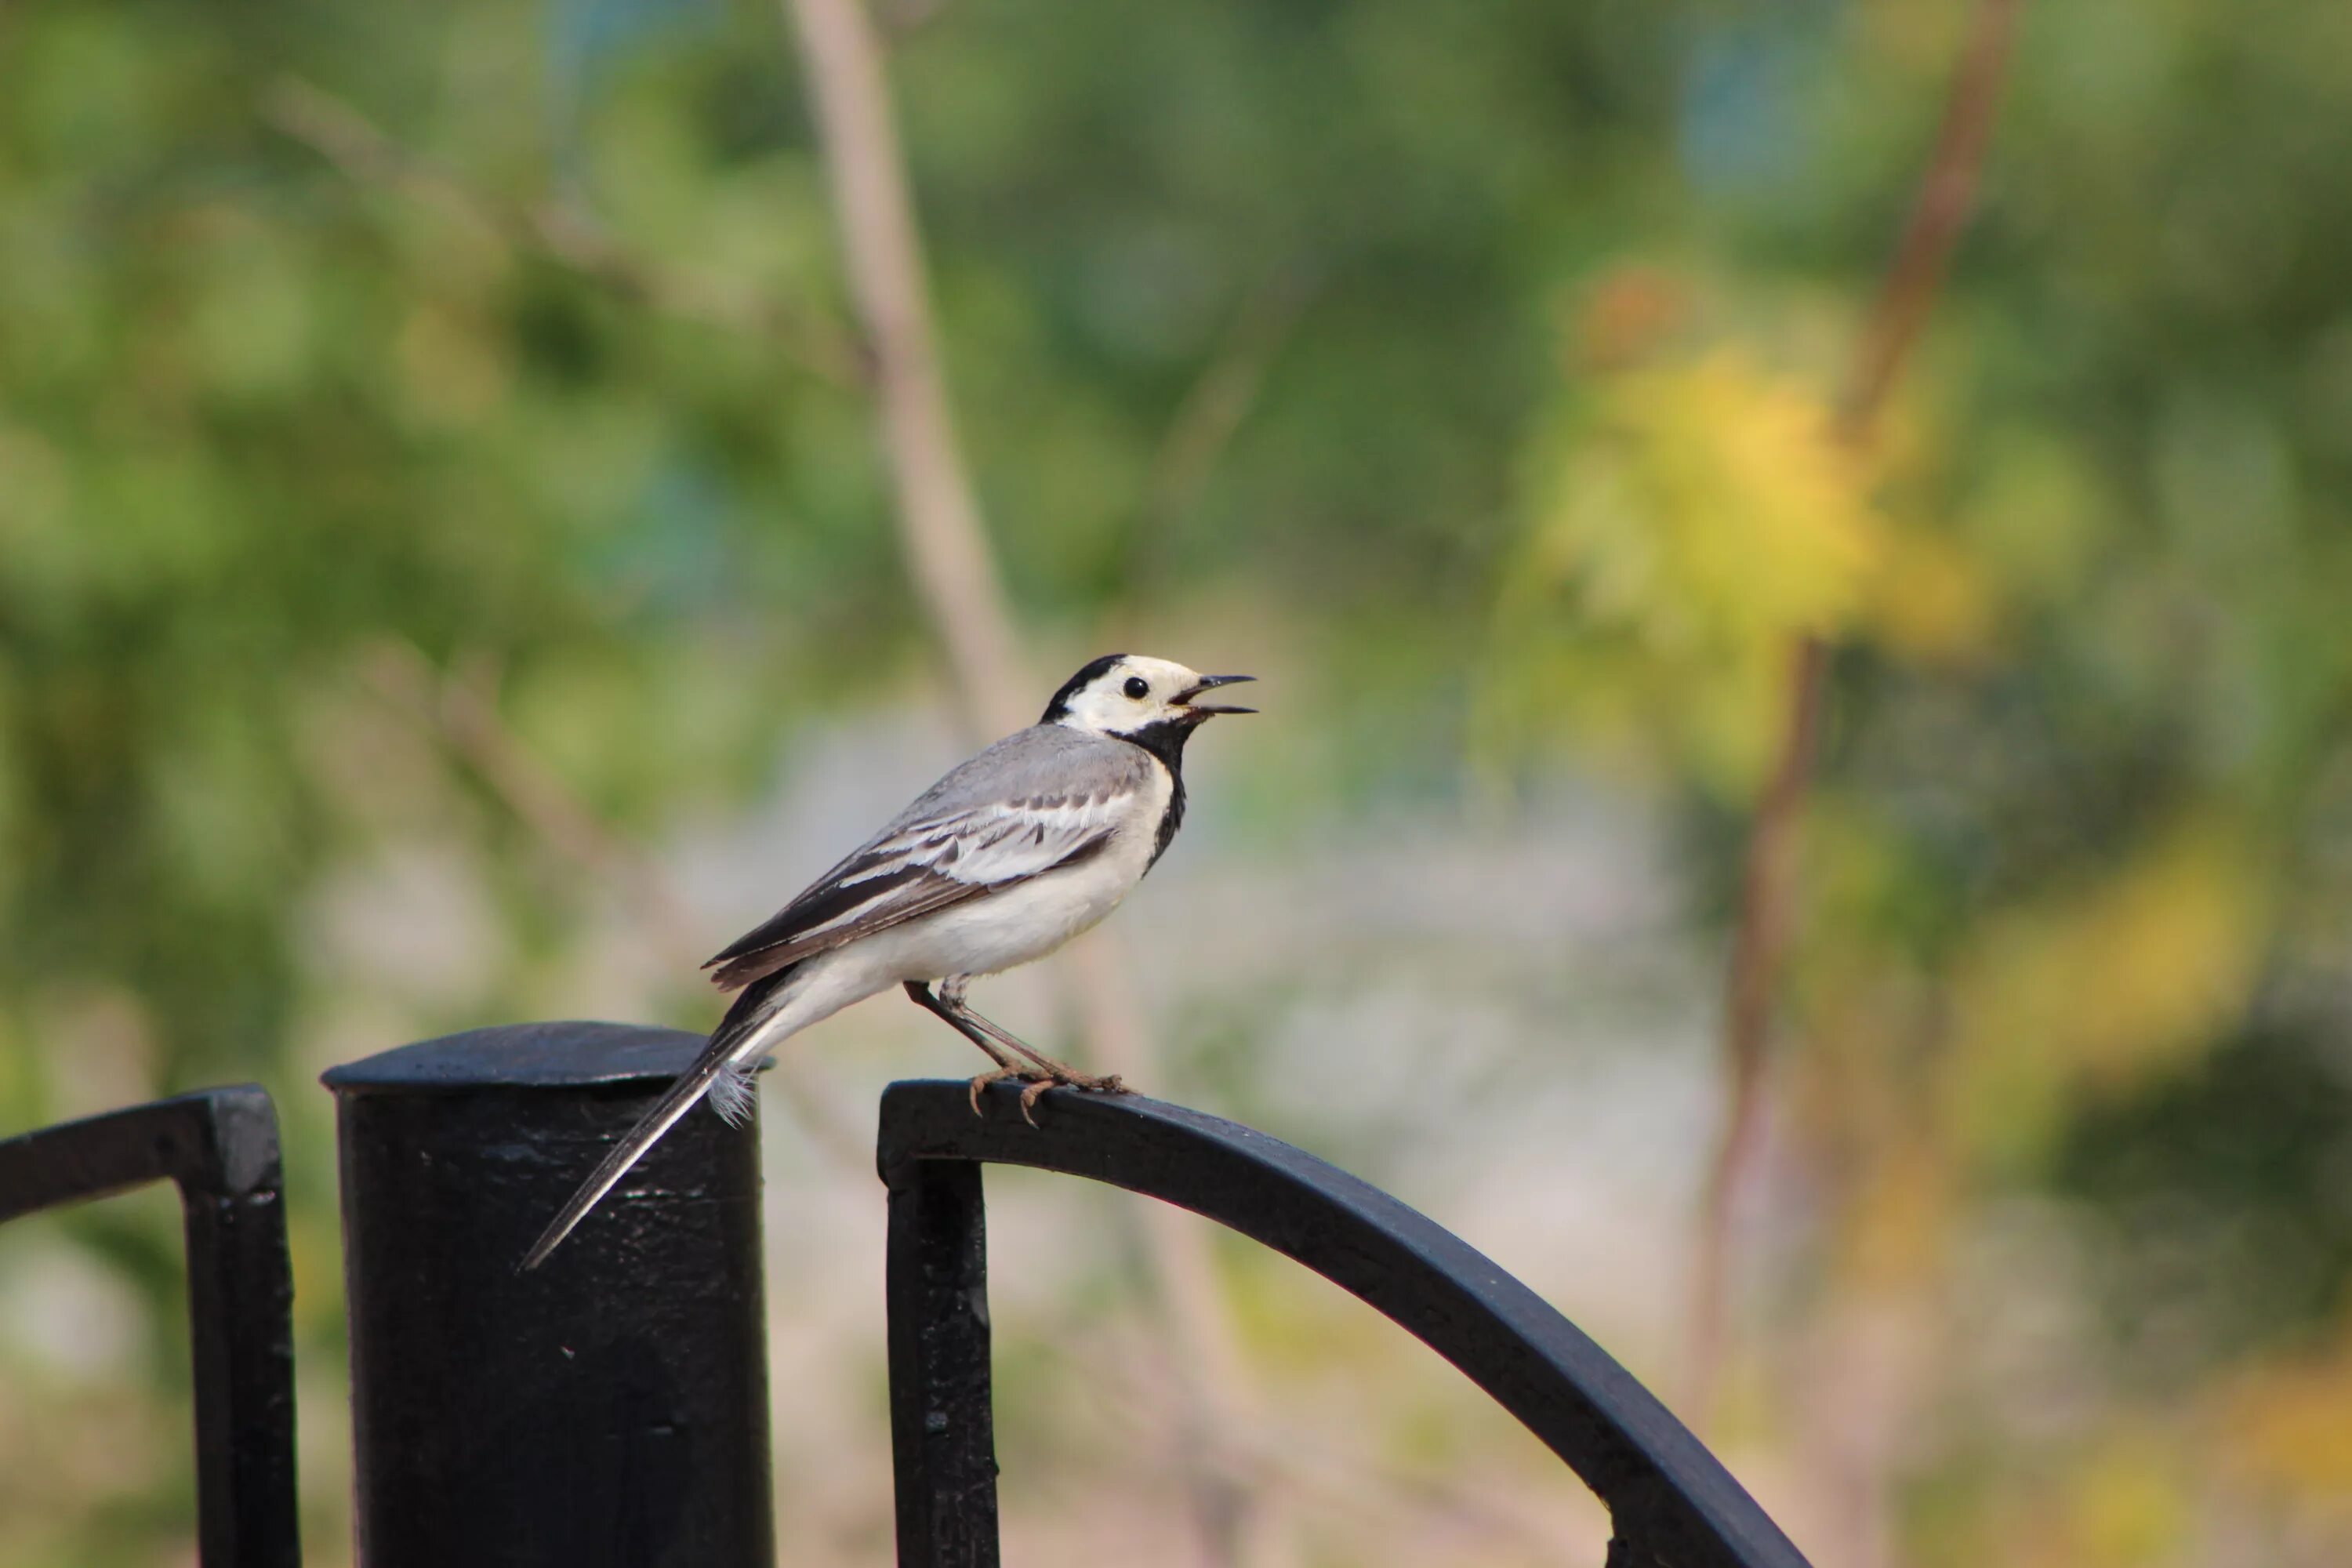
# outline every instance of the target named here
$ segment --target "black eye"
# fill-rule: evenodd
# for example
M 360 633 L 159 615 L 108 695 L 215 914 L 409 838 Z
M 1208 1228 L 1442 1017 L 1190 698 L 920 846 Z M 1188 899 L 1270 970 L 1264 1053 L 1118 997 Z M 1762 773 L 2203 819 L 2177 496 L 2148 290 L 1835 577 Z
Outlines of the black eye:
M 1123 689 L 1126 696 L 1130 699 L 1140 700 L 1149 695 L 1150 689 L 1148 682 L 1140 677 L 1130 677 L 1124 683 Z

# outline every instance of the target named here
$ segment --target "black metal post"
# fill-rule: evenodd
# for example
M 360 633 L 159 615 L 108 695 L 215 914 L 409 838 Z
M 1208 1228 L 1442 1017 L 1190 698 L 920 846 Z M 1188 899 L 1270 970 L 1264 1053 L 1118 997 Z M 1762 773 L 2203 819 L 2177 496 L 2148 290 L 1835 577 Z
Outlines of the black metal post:
M 591 1023 L 551 1023 L 482 1030 L 394 1050 L 327 1073 L 338 1102 L 352 1382 L 358 1557 L 372 1567 L 767 1568 L 773 1559 L 756 1131 L 700 1110 L 684 1119 L 542 1268 L 526 1275 L 517 1266 L 542 1225 L 704 1043 L 682 1032 Z
M 200 1092 L 42 1130 L 0 1142 L 0 1221 L 168 1178 L 180 1187 L 186 1244 L 196 1452 L 199 1558 L 205 1568 L 296 1568 L 299 1562 L 295 1469 L 290 1274 L 281 1190 L 281 1163 L 274 1107 L 259 1086 L 245 1085 Z
M 890 1184 L 887 1269 L 888 1300 L 910 1308 L 890 1311 L 887 1329 L 899 1561 L 906 1568 L 997 1568 L 999 1562 L 990 1325 L 987 1308 L 984 1206 L 980 1165 L 975 1162 L 916 1161 L 885 1173 Z

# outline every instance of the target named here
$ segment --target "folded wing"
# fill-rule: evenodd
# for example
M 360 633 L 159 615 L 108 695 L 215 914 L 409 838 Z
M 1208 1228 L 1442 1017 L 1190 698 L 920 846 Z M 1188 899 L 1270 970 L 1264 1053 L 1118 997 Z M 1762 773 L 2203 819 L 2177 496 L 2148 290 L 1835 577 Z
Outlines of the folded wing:
M 1119 825 L 1123 791 L 1087 795 L 1040 795 L 919 816 L 894 826 L 834 868 L 773 917 L 704 964 L 720 987 L 733 989 L 796 962 L 880 931 L 1082 861 L 1104 850 Z

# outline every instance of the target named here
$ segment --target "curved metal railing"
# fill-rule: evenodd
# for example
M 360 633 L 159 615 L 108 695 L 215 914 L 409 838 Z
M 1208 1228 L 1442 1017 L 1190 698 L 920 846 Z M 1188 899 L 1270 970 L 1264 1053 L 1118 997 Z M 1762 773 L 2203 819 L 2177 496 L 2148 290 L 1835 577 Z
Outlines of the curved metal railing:
M 1234 1229 L 1313 1269 L 1374 1307 L 1446 1358 L 1544 1441 L 1609 1507 L 1614 1530 L 1606 1568 L 1805 1568 L 1804 1559 L 1710 1452 L 1630 1374 L 1557 1310 L 1475 1248 L 1405 1205 L 1317 1157 L 1243 1125 L 1146 1098 L 1054 1092 L 1040 1102 L 1037 1127 L 1020 1116 L 1014 1085 L 993 1086 L 975 1117 L 963 1082 L 894 1083 L 883 1097 L 877 1163 L 889 1193 L 888 1337 L 900 1568 L 994 1568 L 998 1553 L 982 1164 L 1013 1164 L 1087 1177 L 1173 1204 Z

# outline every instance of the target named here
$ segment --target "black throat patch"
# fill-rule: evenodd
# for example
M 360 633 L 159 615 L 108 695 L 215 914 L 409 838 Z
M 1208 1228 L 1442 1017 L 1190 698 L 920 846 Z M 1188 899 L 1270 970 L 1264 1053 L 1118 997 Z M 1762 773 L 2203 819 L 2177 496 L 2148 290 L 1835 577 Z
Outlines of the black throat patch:
M 1164 853 L 1181 826 L 1187 800 L 1181 772 L 1184 745 L 1197 727 L 1196 721 L 1163 720 L 1135 731 L 1115 736 L 1150 753 L 1169 770 L 1171 794 L 1157 828 L 1152 856 L 1146 868 L 1146 874 Z

